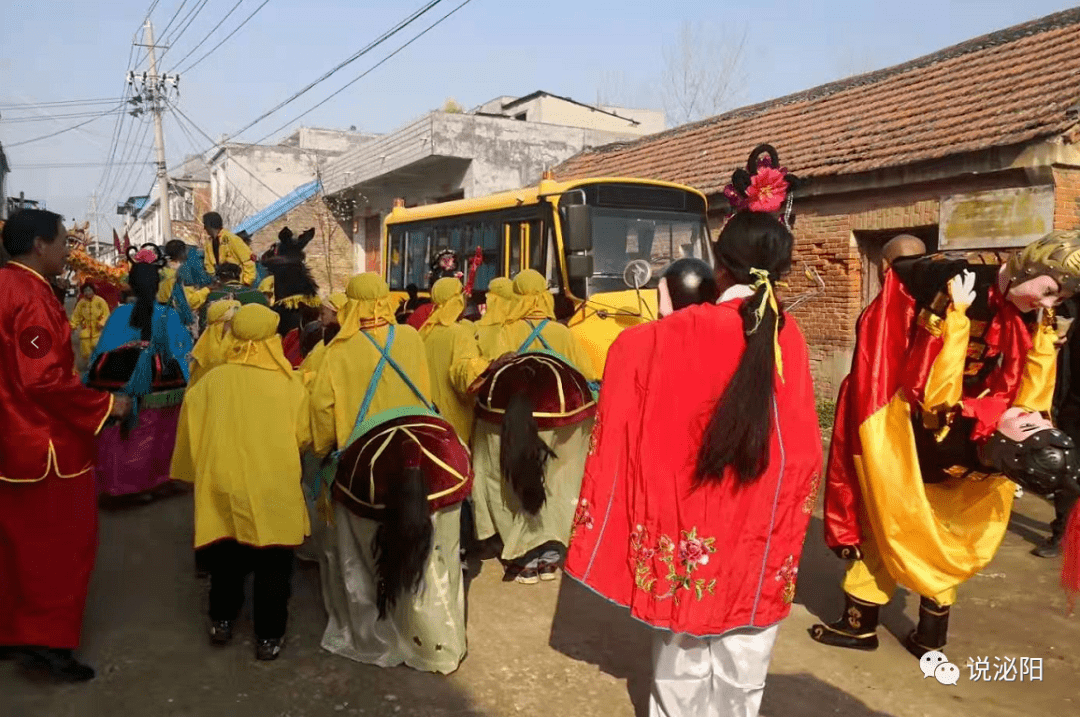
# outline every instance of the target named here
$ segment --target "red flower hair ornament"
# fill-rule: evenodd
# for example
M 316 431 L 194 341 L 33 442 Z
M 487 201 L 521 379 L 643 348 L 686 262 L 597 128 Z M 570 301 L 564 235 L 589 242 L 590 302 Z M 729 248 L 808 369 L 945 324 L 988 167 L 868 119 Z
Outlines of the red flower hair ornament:
M 775 149 L 771 145 L 761 144 L 751 154 L 745 169 L 741 168 L 733 173 L 732 182 L 725 187 L 724 194 L 730 205 L 730 214 L 740 211 L 747 211 L 773 213 L 783 210 L 782 222 L 790 228 L 793 224 L 791 191 L 805 183 L 793 175 L 789 174 L 785 168 L 779 166 L 779 159 Z
M 160 266 L 164 266 L 167 260 L 162 253 L 160 248 L 156 245 L 148 243 L 142 245 L 142 247 L 136 251 L 133 247 L 129 248 L 127 255 L 128 261 L 132 264 L 152 264 Z

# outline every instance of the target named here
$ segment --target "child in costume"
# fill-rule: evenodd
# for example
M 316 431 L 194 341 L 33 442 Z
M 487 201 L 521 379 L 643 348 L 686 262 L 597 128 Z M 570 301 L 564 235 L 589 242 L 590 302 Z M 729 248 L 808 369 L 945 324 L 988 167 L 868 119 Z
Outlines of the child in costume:
M 83 285 L 81 292 L 81 297 L 77 303 L 70 320 L 72 328 L 79 332 L 80 357 L 84 361 L 89 359 L 105 325 L 110 315 L 110 311 L 107 303 L 102 297 L 98 296 L 93 286 L 88 282 Z

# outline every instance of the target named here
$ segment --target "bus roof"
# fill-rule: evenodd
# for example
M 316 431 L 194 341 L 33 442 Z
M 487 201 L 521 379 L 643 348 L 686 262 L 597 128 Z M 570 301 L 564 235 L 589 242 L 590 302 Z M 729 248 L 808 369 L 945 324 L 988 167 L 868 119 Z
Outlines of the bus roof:
M 427 220 L 516 207 L 537 204 L 541 196 L 563 193 L 585 185 L 607 183 L 628 183 L 680 189 L 697 195 L 707 202 L 705 196 L 698 190 L 688 186 L 657 180 L 617 177 L 599 177 L 595 178 L 584 178 L 562 182 L 551 180 L 541 180 L 540 184 L 481 197 L 456 200 L 408 208 L 395 207 L 386 219 L 386 225 L 416 221 Z

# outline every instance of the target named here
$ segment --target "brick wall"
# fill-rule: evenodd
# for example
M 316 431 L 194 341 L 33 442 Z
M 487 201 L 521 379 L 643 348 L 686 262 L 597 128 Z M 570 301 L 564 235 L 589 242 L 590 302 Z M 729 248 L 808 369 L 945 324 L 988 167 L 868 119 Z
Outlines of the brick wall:
M 309 228 L 316 228 L 315 236 L 306 247 L 306 263 L 320 289 L 320 293 L 324 296 L 335 291 L 343 291 L 350 277 L 355 274 L 353 244 L 345 229 L 347 224 L 338 222 L 321 197 L 317 196 L 308 200 L 271 224 L 254 234 L 251 245 L 254 253 L 259 256 L 275 242 L 281 229 L 287 226 L 297 235 Z
M 1080 169 L 1074 168 L 1055 167 L 1053 171 L 1055 190 L 1055 208 L 1054 229 L 1061 230 L 1080 229 Z

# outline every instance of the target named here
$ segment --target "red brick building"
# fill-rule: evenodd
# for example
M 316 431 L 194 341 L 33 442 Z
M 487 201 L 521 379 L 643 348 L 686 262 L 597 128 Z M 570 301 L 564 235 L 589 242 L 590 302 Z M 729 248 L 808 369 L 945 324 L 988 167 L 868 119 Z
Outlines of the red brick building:
M 713 228 L 718 228 L 728 207 L 721 191 L 756 143 L 769 142 L 778 149 L 783 164 L 793 173 L 813 181 L 795 198 L 797 242 L 791 292 L 807 289 L 802 267 L 812 264 L 827 284 L 826 294 L 793 311 L 806 334 L 819 394 L 831 397 L 850 364 L 856 317 L 878 290 L 876 269 L 882 244 L 898 233 L 916 234 L 937 251 L 1017 248 L 1053 229 L 1080 228 L 1080 11 L 1074 9 L 978 38 L 904 64 L 818 87 L 633 141 L 607 145 L 580 153 L 555 169 L 559 180 L 585 176 L 627 176 L 668 180 L 697 187 L 709 197 Z

